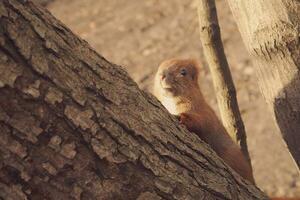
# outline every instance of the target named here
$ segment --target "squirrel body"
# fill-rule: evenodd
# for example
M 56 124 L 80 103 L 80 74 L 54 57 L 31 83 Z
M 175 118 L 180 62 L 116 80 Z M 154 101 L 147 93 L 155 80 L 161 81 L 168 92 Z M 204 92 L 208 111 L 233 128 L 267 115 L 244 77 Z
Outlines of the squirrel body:
M 194 60 L 188 59 L 184 60 L 180 59 L 171 59 L 166 61 L 165 61 L 160 65 L 155 77 L 154 88 L 154 94 L 168 110 L 172 114 L 179 116 L 181 123 L 185 125 L 189 131 L 196 133 L 200 138 L 210 145 L 213 150 L 232 168 L 243 177 L 254 184 L 254 180 L 251 167 L 244 156 L 239 147 L 230 137 L 223 125 L 213 110 L 205 100 L 198 83 L 199 69 L 198 63 Z

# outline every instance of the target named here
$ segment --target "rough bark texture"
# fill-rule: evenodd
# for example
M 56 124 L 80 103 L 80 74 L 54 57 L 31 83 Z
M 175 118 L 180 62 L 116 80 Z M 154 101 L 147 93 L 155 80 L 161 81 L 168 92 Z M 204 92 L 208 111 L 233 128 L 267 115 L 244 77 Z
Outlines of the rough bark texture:
M 236 94 L 236 90 L 232 78 L 228 63 L 225 54 L 221 38 L 220 28 L 218 22 L 216 6 L 214 0 L 198 0 L 198 11 L 200 30 L 200 37 L 202 44 L 205 56 L 209 66 L 212 76 L 217 99 L 222 121 L 227 131 L 233 140 L 239 144 L 243 153 L 251 165 L 250 157 L 248 151 L 246 134 L 244 124 L 242 120 L 238 104 Z
M 299 34 L 300 30 L 300 2 L 297 0 L 255 0 L 251 1 L 227 0 L 235 17 L 244 41 L 255 63 L 260 86 L 262 93 L 271 109 L 273 115 L 276 120 L 282 135 L 299 169 L 300 163 L 300 79 L 299 75 L 300 61 Z
M 166 112 L 155 98 L 139 89 L 122 68 L 107 61 L 90 48 L 88 44 L 74 35 L 46 11 L 28 2 L 22 3 L 16 0 L 1 0 L 0 5 L 0 156 L 0 199 L 64 199 L 150 199 L 267 199 L 255 186 L 250 185 L 228 167 L 195 135 L 189 132 L 178 124 L 177 120 Z

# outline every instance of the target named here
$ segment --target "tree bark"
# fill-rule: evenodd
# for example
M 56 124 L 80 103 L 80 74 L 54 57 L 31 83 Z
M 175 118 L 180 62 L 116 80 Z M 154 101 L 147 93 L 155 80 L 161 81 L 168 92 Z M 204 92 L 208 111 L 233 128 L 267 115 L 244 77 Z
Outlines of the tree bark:
M 237 23 L 245 44 L 254 61 L 261 91 L 269 106 L 285 141 L 299 169 L 300 163 L 300 85 L 300 79 L 299 75 L 300 61 L 299 35 L 300 29 L 300 2 L 296 0 L 257 0 L 249 1 L 227 0 L 230 6 Z
M 216 94 L 217 98 L 218 105 L 220 112 L 222 121 L 227 131 L 233 140 L 240 145 L 242 151 L 251 166 L 251 162 L 248 150 L 247 143 L 247 139 L 244 124 L 242 120 L 236 96 L 236 90 L 232 78 L 228 63 L 225 54 L 221 37 L 220 29 L 218 21 L 216 6 L 214 0 L 198 0 L 198 11 L 200 31 L 200 37 L 202 44 L 203 50 L 210 69 Z
M 266 199 L 263 193 L 257 188 L 242 179 L 219 159 L 213 151 L 194 134 L 190 133 L 183 127 L 179 125 L 177 119 L 171 116 L 153 96 L 140 90 L 124 70 L 120 67 L 110 63 L 91 49 L 87 43 L 77 37 L 45 10 L 27 1 L 9 0 L 1 0 L 0 5 L 0 157 L 0 199 L 64 199 L 137 199 L 141 200 L 150 199 Z

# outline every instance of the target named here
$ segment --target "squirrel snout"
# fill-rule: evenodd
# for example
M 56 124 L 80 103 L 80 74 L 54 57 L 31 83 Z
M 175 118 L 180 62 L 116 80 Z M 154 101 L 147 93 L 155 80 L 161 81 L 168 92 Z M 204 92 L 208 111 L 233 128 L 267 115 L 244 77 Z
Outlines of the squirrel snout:
M 162 88 L 166 89 L 167 88 L 171 88 L 172 82 L 173 82 L 173 78 L 169 75 L 167 74 L 163 74 L 161 77 L 161 82 L 160 80 Z

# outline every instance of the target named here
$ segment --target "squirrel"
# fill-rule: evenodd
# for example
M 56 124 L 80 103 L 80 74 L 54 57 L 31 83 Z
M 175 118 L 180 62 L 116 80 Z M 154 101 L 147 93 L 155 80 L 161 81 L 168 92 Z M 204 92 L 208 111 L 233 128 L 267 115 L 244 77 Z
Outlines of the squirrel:
M 225 128 L 213 110 L 205 100 L 198 83 L 199 69 L 199 65 L 195 60 L 189 59 L 170 59 L 161 63 L 155 76 L 153 93 L 168 111 L 172 114 L 178 116 L 181 123 L 190 131 L 195 133 L 204 141 L 211 146 L 211 147 L 225 162 L 227 164 L 244 178 L 255 184 L 250 164 L 247 161 L 239 147 L 230 137 Z

